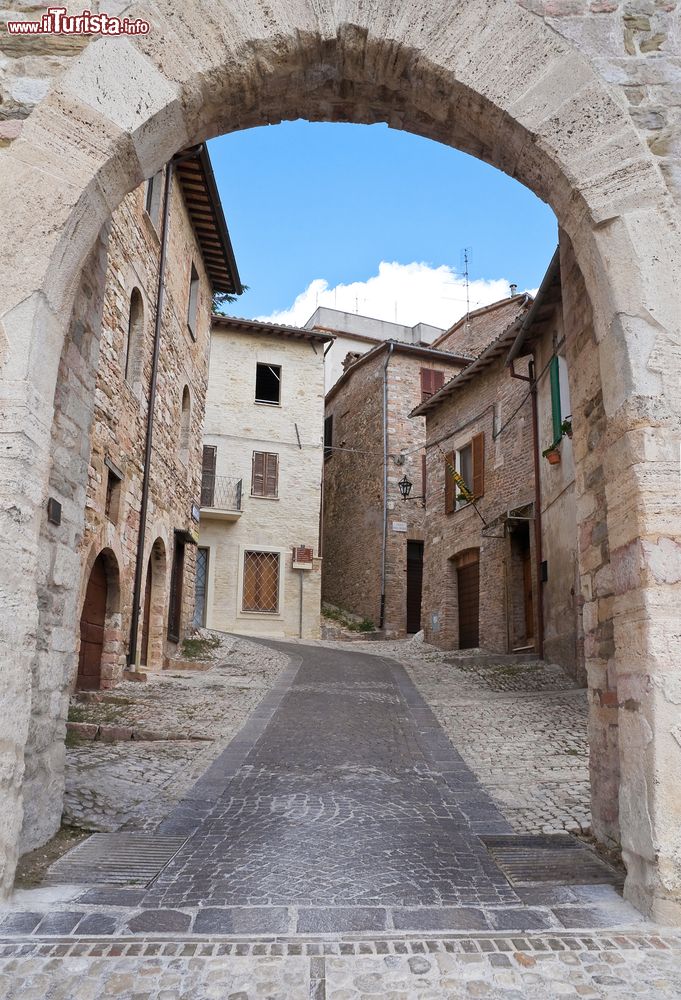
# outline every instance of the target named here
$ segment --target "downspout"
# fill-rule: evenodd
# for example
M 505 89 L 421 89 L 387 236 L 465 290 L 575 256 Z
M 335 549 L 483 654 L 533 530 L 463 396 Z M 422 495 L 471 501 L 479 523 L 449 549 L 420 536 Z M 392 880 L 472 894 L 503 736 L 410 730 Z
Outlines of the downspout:
M 386 574 L 388 503 L 388 396 L 387 369 L 394 350 L 394 344 L 391 340 L 388 345 L 388 352 L 383 369 L 383 532 L 382 545 L 380 610 L 379 629 L 383 629 L 385 622 Z
M 200 153 L 202 145 L 187 154 L 174 157 L 168 162 L 166 170 L 166 184 L 161 239 L 154 333 L 154 342 L 147 414 L 139 529 L 137 546 L 128 657 L 128 666 L 135 670 L 144 557 L 144 551 L 150 480 L 150 469 L 153 439 L 154 412 L 156 395 L 163 308 L 165 295 L 165 272 L 171 195 L 175 164 L 195 157 Z
M 136 666 L 136 651 L 138 634 L 147 514 L 150 480 L 150 468 L 153 440 L 154 413 L 157 385 L 158 367 L 165 287 L 165 268 L 167 252 L 168 227 L 174 164 L 172 158 L 167 165 L 166 184 L 161 236 L 161 245 L 156 303 L 153 352 L 147 415 L 142 490 L 133 593 L 128 663 L 133 670 Z
M 513 360 L 509 361 L 511 377 L 529 382 L 531 400 L 535 493 L 534 508 L 535 555 L 537 590 L 537 653 L 542 659 L 544 651 L 544 631 L 543 592 L 541 576 L 541 571 L 543 559 L 542 536 L 540 472 L 539 451 L 539 439 L 537 393 L 534 359 L 528 365 L 529 377 L 515 373 Z

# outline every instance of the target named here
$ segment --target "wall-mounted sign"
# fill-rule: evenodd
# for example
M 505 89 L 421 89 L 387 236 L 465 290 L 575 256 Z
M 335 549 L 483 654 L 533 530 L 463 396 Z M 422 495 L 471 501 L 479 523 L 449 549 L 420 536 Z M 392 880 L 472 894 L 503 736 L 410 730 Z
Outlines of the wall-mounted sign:
M 313 551 L 312 547 L 304 546 L 293 547 L 293 560 L 292 565 L 293 569 L 311 570 L 313 567 Z
M 406 522 L 398 521 L 392 521 L 392 530 L 396 532 L 401 532 L 406 533 L 408 529 L 408 526 Z

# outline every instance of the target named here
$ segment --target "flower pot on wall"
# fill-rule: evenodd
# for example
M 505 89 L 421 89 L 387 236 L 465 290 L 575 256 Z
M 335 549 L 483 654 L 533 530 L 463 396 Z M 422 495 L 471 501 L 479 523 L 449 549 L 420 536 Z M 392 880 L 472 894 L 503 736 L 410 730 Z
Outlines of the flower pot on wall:
M 550 449 L 544 452 L 544 458 L 545 456 L 551 465 L 557 465 L 561 463 L 561 455 L 559 449 Z

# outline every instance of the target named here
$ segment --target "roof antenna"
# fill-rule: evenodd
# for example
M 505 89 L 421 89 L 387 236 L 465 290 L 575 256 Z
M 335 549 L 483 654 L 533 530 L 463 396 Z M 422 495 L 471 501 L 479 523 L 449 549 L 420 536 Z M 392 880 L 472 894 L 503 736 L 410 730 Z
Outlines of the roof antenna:
M 463 275 L 465 283 L 466 297 L 466 320 L 465 324 L 467 330 L 469 326 L 470 312 L 470 300 L 469 277 L 469 267 L 471 252 L 471 247 L 465 247 L 462 252 L 463 262 Z

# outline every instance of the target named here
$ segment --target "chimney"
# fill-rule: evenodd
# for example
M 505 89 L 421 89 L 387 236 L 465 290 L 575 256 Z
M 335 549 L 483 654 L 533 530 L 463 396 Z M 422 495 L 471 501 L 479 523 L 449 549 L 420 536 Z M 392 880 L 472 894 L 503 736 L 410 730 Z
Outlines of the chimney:
M 514 297 L 517 293 L 517 287 L 518 287 L 516 283 L 510 283 L 510 297 Z

